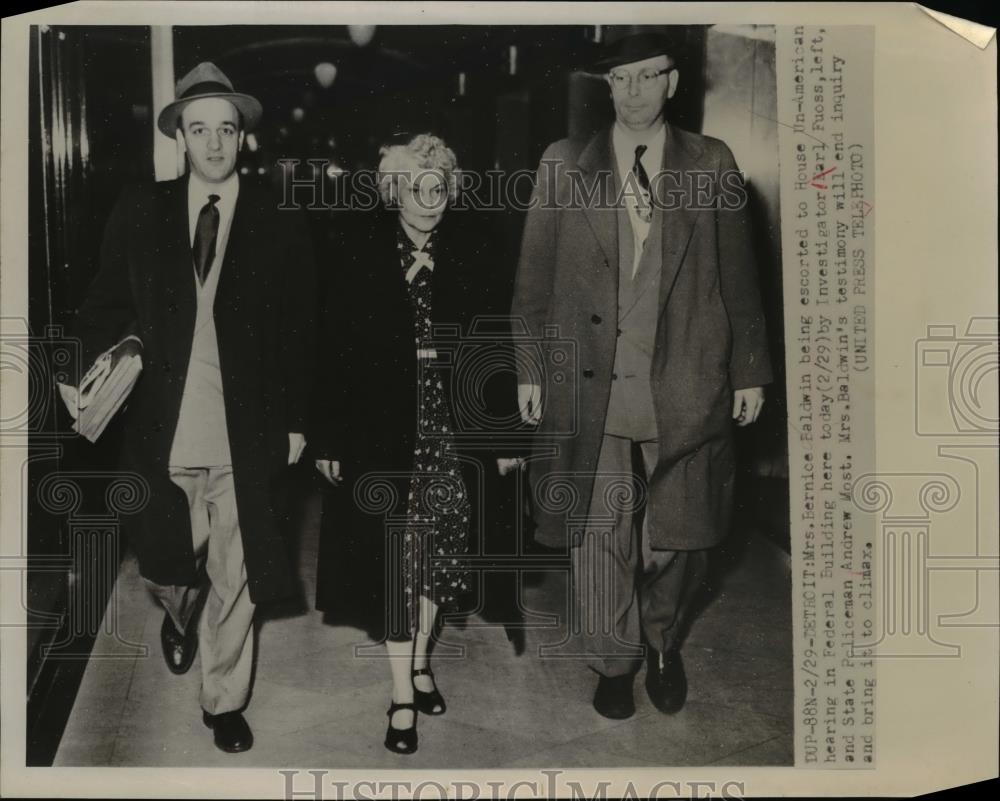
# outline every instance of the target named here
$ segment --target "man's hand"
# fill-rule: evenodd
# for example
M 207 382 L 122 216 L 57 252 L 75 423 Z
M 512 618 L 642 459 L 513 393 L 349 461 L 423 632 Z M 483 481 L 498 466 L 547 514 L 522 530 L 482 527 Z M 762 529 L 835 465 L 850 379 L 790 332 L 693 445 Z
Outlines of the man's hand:
M 141 340 L 136 335 L 130 335 L 123 340 L 100 355 L 94 364 L 110 355 L 110 365 L 108 369 L 108 374 L 112 373 L 122 359 L 129 356 L 141 356 L 143 348 Z M 69 413 L 74 420 L 79 419 L 80 411 L 80 387 L 74 387 L 60 382 L 56 382 L 59 393 Z
M 541 389 L 540 385 L 534 384 L 519 384 L 517 389 L 518 397 L 518 405 L 522 421 L 527 424 L 533 425 L 537 425 L 541 422 L 542 408 Z
M 315 460 L 315 466 L 318 471 L 328 482 L 335 486 L 339 485 L 342 481 L 340 465 L 340 461 L 322 460 Z
M 298 462 L 304 450 L 306 443 L 304 434 L 291 432 L 288 434 L 289 442 L 288 466 Z
M 497 463 L 498 471 L 501 476 L 505 476 L 508 474 L 521 468 L 525 461 L 523 458 L 498 458 Z
M 739 427 L 743 427 L 755 422 L 758 418 L 764 403 L 764 387 L 754 387 L 734 391 L 733 417 Z

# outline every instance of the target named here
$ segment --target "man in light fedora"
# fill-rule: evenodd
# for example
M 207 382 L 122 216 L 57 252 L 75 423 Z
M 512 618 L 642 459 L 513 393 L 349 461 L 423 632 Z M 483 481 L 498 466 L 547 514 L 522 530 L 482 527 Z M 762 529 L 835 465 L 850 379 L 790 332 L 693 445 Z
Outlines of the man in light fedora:
M 575 343 L 577 364 L 544 383 L 525 371 L 519 378 L 519 401 L 525 421 L 538 423 L 538 448 L 530 466 L 538 540 L 549 547 L 570 547 L 574 631 L 566 648 L 585 655 L 600 677 L 592 703 L 607 718 L 626 718 L 634 713 L 633 680 L 646 655 L 646 690 L 660 712 L 674 713 L 685 704 L 687 679 L 679 649 L 692 599 L 704 578 L 709 550 L 726 535 L 731 520 L 734 474 L 733 426 L 754 423 L 763 405 L 763 386 L 772 380 L 744 191 L 732 154 L 724 142 L 668 125 L 663 113 L 681 78 L 669 38 L 644 32 L 610 44 L 596 68 L 608 84 L 616 122 L 587 141 L 562 140 L 551 145 L 543 156 L 524 231 L 512 312 L 538 338 L 554 325 L 559 335 L 548 340 L 562 348 L 567 337 Z M 551 500 L 557 496 L 580 499 L 575 508 Z M 519 366 L 537 362 L 527 353 Z
M 114 357 L 141 351 L 143 371 L 129 399 L 124 423 L 123 466 L 145 477 L 150 489 L 148 506 L 124 523 L 146 584 L 166 610 L 160 636 L 169 671 L 184 674 L 200 649 L 203 718 L 220 750 L 239 753 L 252 747 L 252 733 L 242 714 L 250 695 L 253 647 L 253 622 L 256 605 L 291 594 L 296 588 L 280 532 L 275 484 L 302 453 L 314 340 L 314 266 L 311 246 L 300 214 L 277 210 L 278 201 L 237 175 L 237 157 L 246 133 L 258 124 L 263 109 L 255 98 L 234 91 L 229 79 L 212 63 L 201 63 L 176 84 L 176 99 L 159 113 L 158 130 L 183 146 L 189 173 L 179 179 L 126 189 L 104 229 L 99 271 L 75 320 L 85 365 L 110 349 Z

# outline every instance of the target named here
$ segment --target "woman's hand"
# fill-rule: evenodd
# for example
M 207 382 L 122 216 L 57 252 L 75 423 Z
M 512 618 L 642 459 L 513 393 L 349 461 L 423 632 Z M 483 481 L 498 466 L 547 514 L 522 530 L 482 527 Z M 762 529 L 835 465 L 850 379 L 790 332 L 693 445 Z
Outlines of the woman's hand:
M 740 428 L 754 423 L 758 418 L 764 403 L 764 387 L 754 387 L 734 391 L 734 402 L 732 416 Z
M 504 476 L 514 471 L 519 469 L 524 465 L 525 461 L 523 458 L 497 458 L 497 465 L 500 476 Z
M 342 483 L 342 477 L 341 473 L 340 462 L 336 461 L 317 459 L 315 462 L 315 466 L 319 473 L 332 485 L 337 486 Z

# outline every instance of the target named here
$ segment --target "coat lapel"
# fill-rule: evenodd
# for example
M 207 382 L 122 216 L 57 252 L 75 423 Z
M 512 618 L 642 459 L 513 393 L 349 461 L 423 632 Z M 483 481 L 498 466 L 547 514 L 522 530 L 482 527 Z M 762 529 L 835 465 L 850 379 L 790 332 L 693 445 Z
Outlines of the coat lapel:
M 690 150 L 668 123 L 662 165 L 662 169 L 671 173 L 655 183 L 661 211 L 662 223 L 662 268 L 659 299 L 661 308 L 666 304 L 678 273 L 698 214 L 693 208 L 693 181 L 689 180 L 694 170 L 701 169 L 698 159 L 703 150 Z M 670 198 L 670 191 L 677 193 Z
M 366 300 L 374 303 L 383 310 L 391 310 L 388 316 L 397 326 L 393 338 L 404 345 L 407 353 L 413 352 L 413 315 L 397 242 L 400 224 L 396 213 L 381 217 L 373 228 L 370 263 L 366 265 L 371 271 L 375 297 Z
M 607 263 L 617 276 L 619 262 L 616 198 L 619 190 L 611 148 L 611 128 L 601 131 L 590 141 L 577 160 L 581 171 L 582 192 L 576 196 L 582 202 L 583 212 L 605 254 Z
M 258 210 L 258 206 L 252 186 L 241 181 L 234 210 L 213 306 L 217 329 L 217 336 L 221 339 L 222 335 L 219 328 L 226 329 L 227 311 L 232 310 L 238 314 L 237 306 L 242 295 L 243 282 L 240 274 L 248 270 L 252 272 L 255 261 L 246 250 L 254 240 L 252 233 Z
M 196 310 L 196 298 L 190 240 L 186 177 L 163 184 L 162 207 L 159 214 L 163 224 L 159 227 L 159 240 L 155 250 L 165 303 L 164 309 L 167 315 L 168 327 L 175 332 L 169 339 L 174 351 L 172 359 L 177 365 L 184 365 L 185 372 L 191 348 Z

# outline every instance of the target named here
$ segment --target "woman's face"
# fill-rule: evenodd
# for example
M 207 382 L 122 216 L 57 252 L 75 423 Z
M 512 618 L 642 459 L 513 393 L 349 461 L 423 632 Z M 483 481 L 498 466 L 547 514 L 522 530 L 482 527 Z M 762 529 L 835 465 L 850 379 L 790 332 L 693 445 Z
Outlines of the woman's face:
M 398 182 L 398 196 L 400 217 L 406 224 L 423 233 L 429 233 L 439 224 L 447 207 L 448 197 L 448 186 L 443 174 L 439 171 L 414 167 L 408 172 L 401 175 Z

